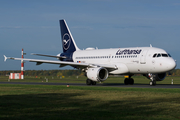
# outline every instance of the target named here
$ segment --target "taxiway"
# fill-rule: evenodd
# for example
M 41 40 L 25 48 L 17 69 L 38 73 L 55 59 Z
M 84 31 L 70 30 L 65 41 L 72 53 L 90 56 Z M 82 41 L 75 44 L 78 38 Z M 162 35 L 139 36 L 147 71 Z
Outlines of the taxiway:
M 118 84 L 114 83 L 105 83 L 94 85 L 87 85 L 84 83 L 57 83 L 43 82 L 39 83 L 41 82 L 37 83 L 39 82 L 0 82 L 0 84 L 17 84 L 32 85 L 62 85 L 77 86 L 83 86 L 90 87 L 88 86 L 99 87 L 122 87 L 127 88 L 125 87 L 138 88 L 180 88 L 180 84 L 173 84 L 175 85 L 167 84 L 158 84 L 154 86 L 150 86 L 149 84 L 141 84 L 127 85 L 116 83 Z

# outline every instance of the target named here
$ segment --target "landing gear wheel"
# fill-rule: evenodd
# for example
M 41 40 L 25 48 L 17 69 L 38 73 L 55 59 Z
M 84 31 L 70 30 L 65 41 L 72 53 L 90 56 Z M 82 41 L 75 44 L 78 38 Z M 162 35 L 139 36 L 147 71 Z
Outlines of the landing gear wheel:
M 153 81 L 150 81 L 150 86 L 154 85 L 153 84 Z
M 132 78 L 125 78 L 124 83 L 126 85 L 130 84 L 131 85 L 135 84 L 134 83 L 134 79 Z
M 150 81 L 150 86 L 156 85 L 156 81 Z
M 130 78 L 129 80 L 129 84 L 132 85 L 134 84 L 134 79 Z
M 87 79 L 86 82 L 87 85 L 96 85 L 96 82 L 89 79 Z
M 96 85 L 96 82 L 95 81 L 91 81 L 92 85 Z
M 86 82 L 87 85 L 91 85 L 92 83 L 90 79 L 87 79 Z
M 129 83 L 129 79 L 127 78 L 125 78 L 124 83 L 126 85 L 130 84 Z

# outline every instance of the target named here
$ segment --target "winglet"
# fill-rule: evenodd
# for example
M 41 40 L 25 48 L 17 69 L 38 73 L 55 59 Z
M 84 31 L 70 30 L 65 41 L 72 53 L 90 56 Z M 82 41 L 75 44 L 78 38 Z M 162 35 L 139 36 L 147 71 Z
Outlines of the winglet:
M 4 62 L 5 60 L 6 62 L 7 58 L 4 54 Z

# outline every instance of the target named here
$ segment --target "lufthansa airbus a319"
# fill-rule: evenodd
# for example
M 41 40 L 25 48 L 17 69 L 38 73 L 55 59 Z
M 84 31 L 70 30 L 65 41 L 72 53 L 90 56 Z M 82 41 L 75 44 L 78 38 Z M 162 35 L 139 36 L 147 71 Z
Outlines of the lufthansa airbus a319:
M 165 50 L 159 48 L 151 47 L 153 46 L 147 47 L 122 48 L 106 49 L 100 49 L 88 48 L 85 50 L 80 50 L 77 46 L 74 40 L 65 20 L 60 20 L 60 27 L 62 42 L 63 53 L 61 53 L 56 56 L 51 55 L 35 54 L 34 55 L 44 56 L 57 58 L 60 61 L 45 60 L 33 59 L 17 58 L 11 57 L 7 57 L 4 55 L 6 61 L 7 59 L 20 60 L 26 61 L 35 62 L 39 65 L 43 63 L 56 64 L 60 65 L 60 67 L 65 67 L 63 66 L 69 65 L 75 68 L 80 69 L 85 72 L 87 77 L 86 84 L 89 85 L 96 85 L 96 82 L 101 82 L 105 81 L 108 77 L 108 75 L 128 75 L 129 77 L 124 79 L 124 84 L 134 84 L 134 79 L 131 77 L 135 74 L 141 74 L 145 76 L 149 79 L 150 79 L 150 85 L 156 85 L 156 81 L 163 81 L 166 76 L 166 72 L 173 70 L 176 66 L 176 62 L 175 61 Z

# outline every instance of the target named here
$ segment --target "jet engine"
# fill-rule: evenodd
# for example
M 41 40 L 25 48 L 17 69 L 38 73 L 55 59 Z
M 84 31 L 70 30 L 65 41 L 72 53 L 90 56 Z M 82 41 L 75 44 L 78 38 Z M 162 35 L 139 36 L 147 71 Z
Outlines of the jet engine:
M 98 67 L 94 68 L 88 68 L 88 70 L 86 70 L 86 72 L 87 78 L 93 81 L 105 81 L 108 77 L 108 72 L 106 68 L 101 67 Z
M 165 79 L 166 75 L 166 73 L 160 73 L 158 74 L 151 74 L 153 75 L 155 80 L 157 81 L 161 81 Z M 150 77 L 147 73 L 146 75 L 143 76 L 146 76 L 149 80 L 150 78 Z

